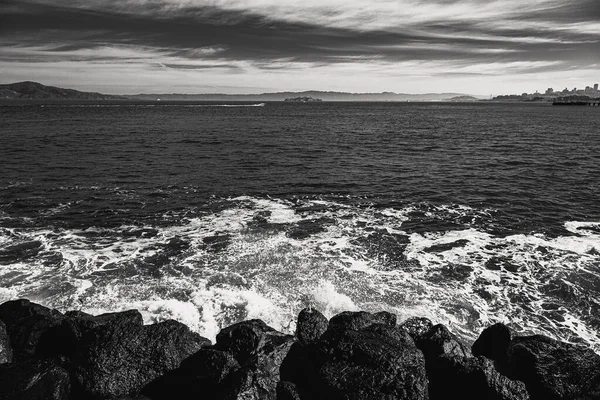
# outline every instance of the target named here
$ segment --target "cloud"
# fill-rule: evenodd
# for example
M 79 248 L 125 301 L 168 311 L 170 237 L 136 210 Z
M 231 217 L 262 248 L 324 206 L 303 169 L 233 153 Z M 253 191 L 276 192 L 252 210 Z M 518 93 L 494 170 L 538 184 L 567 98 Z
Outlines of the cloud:
M 416 61 L 424 72 L 421 76 L 493 76 L 566 71 L 587 71 L 600 60 L 600 12 L 594 0 L 573 0 L 568 6 L 561 0 L 448 0 L 376 0 L 368 2 L 356 0 L 308 0 L 301 2 L 286 0 L 130 0 L 126 1 L 106 0 L 5 0 L 0 6 L 0 62 L 4 63 L 2 70 L 14 74 L 18 64 L 49 65 L 68 62 L 85 67 L 91 64 L 137 65 L 140 70 L 208 74 L 217 78 L 224 74 L 257 77 L 263 73 L 296 75 L 292 71 L 311 71 L 326 79 L 331 71 L 351 70 L 366 79 L 369 72 L 397 79 L 399 69 L 407 77 L 418 73 L 407 65 Z

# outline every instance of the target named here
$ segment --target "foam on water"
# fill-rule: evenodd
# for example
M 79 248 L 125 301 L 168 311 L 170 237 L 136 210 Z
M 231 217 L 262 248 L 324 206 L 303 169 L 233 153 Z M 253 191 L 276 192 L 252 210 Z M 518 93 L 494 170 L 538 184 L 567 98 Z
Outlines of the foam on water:
M 446 325 L 467 340 L 472 340 L 483 327 L 498 320 L 509 324 L 520 333 L 541 333 L 572 342 L 585 341 L 600 351 L 599 323 L 600 223 L 566 221 L 565 228 L 574 235 L 551 237 L 533 233 L 502 237 L 474 228 L 426 232 L 407 231 L 406 227 L 418 223 L 416 214 L 443 219 L 489 220 L 493 210 L 478 210 L 458 205 L 426 206 L 424 213 L 414 213 L 424 208 L 414 204 L 402 208 L 358 206 L 316 199 L 292 201 L 245 196 L 215 201 L 215 210 L 172 224 L 153 226 L 126 225 L 113 229 L 90 227 L 86 229 L 0 229 L 0 301 L 23 296 L 63 310 L 76 309 L 96 313 L 136 308 L 142 312 L 146 324 L 171 318 L 184 322 L 194 330 L 213 339 L 222 327 L 247 318 L 259 318 L 277 329 L 293 333 L 297 313 L 306 306 L 315 307 L 330 317 L 343 310 L 391 311 L 401 320 L 411 316 L 425 316 Z M 28 243 L 21 249 L 13 246 Z

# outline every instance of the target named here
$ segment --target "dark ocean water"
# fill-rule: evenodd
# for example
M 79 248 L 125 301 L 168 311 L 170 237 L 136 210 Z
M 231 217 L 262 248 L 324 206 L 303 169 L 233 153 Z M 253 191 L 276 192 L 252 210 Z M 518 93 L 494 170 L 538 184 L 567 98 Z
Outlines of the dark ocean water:
M 208 337 L 214 336 L 220 327 L 244 318 L 261 318 L 278 329 L 293 330 L 296 312 L 310 303 L 329 316 L 346 309 L 389 310 L 403 317 L 425 315 L 469 339 L 491 322 L 503 321 L 522 333 L 538 332 L 573 342 L 587 342 L 600 352 L 600 109 L 584 107 L 553 107 L 545 104 L 345 103 L 298 104 L 270 103 L 264 105 L 160 104 L 58 104 L 0 107 L 0 301 L 22 296 L 58 308 L 99 312 L 139 307 L 148 322 L 175 317 Z

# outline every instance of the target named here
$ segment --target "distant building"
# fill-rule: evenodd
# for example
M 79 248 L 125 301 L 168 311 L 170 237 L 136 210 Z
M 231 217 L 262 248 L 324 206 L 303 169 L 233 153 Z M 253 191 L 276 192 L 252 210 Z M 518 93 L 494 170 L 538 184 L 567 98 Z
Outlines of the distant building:
M 545 93 L 547 95 L 552 95 L 554 93 L 554 89 L 552 88 L 548 88 Z
M 599 86 L 597 82 L 594 86 L 594 90 L 597 91 L 598 91 L 598 88 Z

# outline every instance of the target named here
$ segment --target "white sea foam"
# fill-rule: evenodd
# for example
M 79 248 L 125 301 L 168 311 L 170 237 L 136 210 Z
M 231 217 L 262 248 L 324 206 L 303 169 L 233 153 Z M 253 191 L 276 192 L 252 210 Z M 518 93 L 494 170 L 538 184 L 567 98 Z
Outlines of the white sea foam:
M 473 228 L 446 232 L 405 233 L 402 226 L 415 210 L 415 205 L 397 209 L 359 208 L 324 200 L 306 201 L 307 211 L 297 212 L 297 204 L 284 200 L 243 196 L 226 200 L 231 204 L 221 211 L 187 219 L 179 225 L 153 227 L 155 235 L 121 235 L 141 227 L 123 226 L 113 229 L 88 228 L 84 230 L 0 229 L 0 247 L 33 240 L 42 240 L 42 254 L 60 253 L 62 259 L 44 263 L 45 256 L 16 260 L 0 268 L 0 301 L 25 296 L 62 310 L 75 309 L 96 313 L 139 308 L 146 323 L 172 318 L 185 323 L 192 329 L 213 340 L 222 327 L 243 319 L 260 318 L 277 329 L 293 333 L 297 313 L 306 306 L 315 307 L 329 317 L 343 310 L 392 311 L 402 320 L 411 316 L 425 316 L 446 325 L 465 338 L 472 339 L 488 323 L 501 321 L 512 324 L 519 332 L 538 332 L 570 341 L 575 335 L 600 349 L 600 336 L 586 323 L 584 311 L 541 288 L 545 285 L 566 283 L 580 296 L 588 292 L 589 301 L 599 301 L 568 274 L 598 274 L 600 244 L 596 223 L 568 222 L 564 225 L 573 235 L 550 238 L 536 234 L 499 237 Z M 323 216 L 336 222 L 323 225 L 323 229 L 302 240 L 289 238 L 286 229 L 304 220 L 312 220 Z M 458 216 L 488 217 L 491 213 L 454 205 L 429 208 L 427 213 Z M 227 240 L 222 250 L 216 251 L 205 244 L 205 238 L 222 234 Z M 185 241 L 188 245 L 177 254 L 166 253 L 165 246 L 173 237 Z M 251 225 L 257 215 L 280 228 L 264 231 Z M 405 237 L 406 248 L 399 254 L 385 238 Z M 563 322 L 541 307 L 546 303 L 558 303 Z M 168 258 L 157 268 L 153 262 L 162 256 Z

